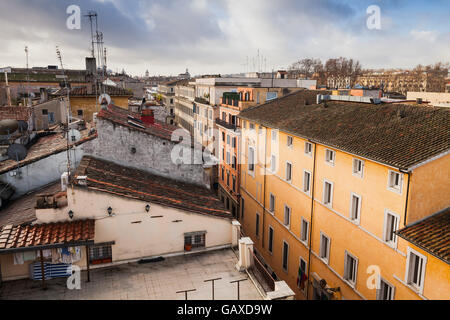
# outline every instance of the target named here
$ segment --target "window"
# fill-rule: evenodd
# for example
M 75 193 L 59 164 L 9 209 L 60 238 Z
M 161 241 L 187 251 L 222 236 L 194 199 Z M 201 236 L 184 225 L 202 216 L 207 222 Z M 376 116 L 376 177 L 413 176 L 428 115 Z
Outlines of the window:
M 236 148 L 237 143 L 235 142 L 237 142 L 237 138 L 235 137 L 233 138 L 232 139 L 232 147 L 235 148 Z
M 111 263 L 112 261 L 112 249 L 111 245 L 107 245 L 99 244 L 98 245 L 94 245 L 89 247 L 89 259 L 90 263 L 96 265 L 96 264 L 100 264 Z
M 277 137 L 277 131 L 273 130 L 272 131 L 272 141 L 276 141 Z
M 401 193 L 402 189 L 402 175 L 398 172 L 396 172 L 389 170 L 389 174 L 388 189 L 395 192 Z
M 311 173 L 307 171 L 304 171 L 303 184 L 303 191 L 306 193 L 310 194 L 311 188 Z
M 394 300 L 394 294 L 395 288 L 390 284 L 382 278 L 380 277 L 379 285 L 377 291 L 377 300 Z
M 305 243 L 307 245 L 309 238 L 308 240 L 309 232 L 309 222 L 303 218 L 301 220 L 301 233 L 300 237 L 301 241 Z
M 172 99 L 170 99 L 170 104 L 173 104 L 174 100 Z
M 230 162 L 230 154 L 228 151 L 226 154 L 226 162 L 229 166 Z
M 222 132 L 222 139 L 224 143 L 225 141 L 225 134 L 226 133 Z
M 350 219 L 355 223 L 359 224 L 360 220 L 361 204 L 361 197 L 358 195 L 353 193 L 351 194 L 350 213 Z
M 287 138 L 287 145 L 288 147 L 292 147 L 293 145 L 293 137 L 289 136 Z
M 224 171 L 224 167 L 221 168 L 222 177 L 222 181 L 224 181 L 225 175 Z
M 334 165 L 335 161 L 335 151 L 334 151 L 327 149 L 326 150 L 326 159 L 325 159 L 327 163 Z
M 245 202 L 243 197 L 241 200 L 241 220 L 245 219 L 244 218 L 245 208 Z
M 287 272 L 288 271 L 288 267 L 289 251 L 289 246 L 287 242 L 283 241 L 283 253 L 282 264 L 283 270 Z
M 300 290 L 305 294 L 306 294 L 307 286 L 307 264 L 306 260 L 301 257 L 300 256 L 299 268 L 299 272 L 297 281 L 297 285 Z
M 227 135 L 227 144 L 230 145 L 230 137 L 231 136 Z
M 275 197 L 271 192 L 270 194 L 269 207 L 269 211 L 272 213 L 274 213 L 275 207 Z
M 237 160 L 236 156 L 233 156 L 232 159 L 232 168 L 235 169 L 237 168 Z
M 78 111 L 77 109 L 77 115 L 79 116 L 83 116 L 83 110 L 79 109 Z
M 305 142 L 305 154 L 308 155 L 312 155 L 312 144 L 308 142 Z
M 246 126 L 246 121 L 242 121 L 243 128 L 246 129 L 247 125 Z
M 193 248 L 200 248 L 205 247 L 206 233 L 207 232 L 193 232 L 191 233 L 186 233 L 184 234 L 185 242 L 184 240 L 185 246 L 190 246 Z
M 255 167 L 254 150 L 254 148 L 253 147 L 249 147 L 248 167 L 248 171 L 254 173 Z
M 252 123 L 250 123 L 249 126 L 250 130 L 254 130 L 255 129 L 255 125 Z
M 288 162 L 286 164 L 286 181 L 290 182 L 292 179 L 292 164 Z
M 353 175 L 357 176 L 361 178 L 363 177 L 364 165 L 364 161 L 355 158 L 354 160 L 353 158 Z
M 319 257 L 323 260 L 328 264 L 329 262 L 330 242 L 330 238 L 321 232 L 320 247 Z
M 273 253 L 273 242 L 274 232 L 273 228 L 269 226 L 268 237 L 268 251 L 271 253 Z
M 397 242 L 397 237 L 395 234 L 398 228 L 399 224 L 399 217 L 398 215 L 388 211 L 385 212 L 384 231 L 384 238 L 383 240 L 391 246 L 396 246 Z
M 352 255 L 346 251 L 345 257 L 344 274 L 344 279 L 354 286 L 356 284 L 357 276 L 357 270 L 358 260 Z
M 256 227 L 255 233 L 256 237 L 260 238 L 259 237 L 259 230 L 260 220 L 260 216 L 257 212 L 256 214 L 256 223 L 255 227 Z
M 333 183 L 326 181 L 324 183 L 323 199 L 323 203 L 328 206 L 330 207 L 332 206 L 333 194 Z
M 236 178 L 234 175 L 232 178 L 232 189 L 235 193 L 236 191 Z
M 225 150 L 223 147 L 222 152 L 222 160 L 225 160 Z
M 42 109 L 42 115 L 48 115 L 48 110 L 46 109 Z
M 271 168 L 270 168 L 272 173 L 276 173 L 276 157 L 277 156 L 273 155 L 271 157 Z
M 284 216 L 284 225 L 288 227 L 290 227 L 291 212 L 291 208 L 285 205 Z
M 427 262 L 426 257 L 408 247 L 407 262 L 406 267 L 407 265 L 406 276 L 406 283 L 421 293 L 423 292 L 424 278 L 425 274 L 426 262 Z
M 227 171 L 227 184 L 228 188 L 230 185 L 230 173 L 231 172 Z

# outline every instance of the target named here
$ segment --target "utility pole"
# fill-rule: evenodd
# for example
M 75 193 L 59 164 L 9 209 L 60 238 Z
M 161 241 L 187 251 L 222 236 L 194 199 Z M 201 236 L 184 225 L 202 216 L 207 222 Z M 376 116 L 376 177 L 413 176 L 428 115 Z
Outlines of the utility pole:
M 5 69 L 0 69 L 0 72 L 4 72 L 5 78 L 6 89 L 7 97 L 8 106 L 12 106 L 11 101 L 11 96 L 10 87 L 8 81 L 8 73 L 12 72 L 10 68 L 3 68 Z
M 29 54 L 28 48 L 26 45 L 25 48 L 26 60 L 27 78 L 27 105 L 29 106 L 31 104 L 30 93 L 29 76 L 29 65 L 28 52 Z

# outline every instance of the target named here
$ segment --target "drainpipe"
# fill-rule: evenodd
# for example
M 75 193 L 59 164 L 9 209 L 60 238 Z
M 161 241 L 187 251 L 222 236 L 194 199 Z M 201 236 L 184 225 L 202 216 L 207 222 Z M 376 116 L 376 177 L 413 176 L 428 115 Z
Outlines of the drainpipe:
M 265 232 L 265 225 L 266 205 L 266 174 L 267 168 L 266 164 L 267 158 L 267 126 L 265 129 L 265 146 L 264 165 L 264 183 L 263 202 L 263 212 L 262 216 L 263 220 L 262 227 L 262 248 L 264 248 Z
M 313 222 L 314 204 L 315 184 L 316 176 L 315 178 L 316 164 L 316 151 L 317 145 L 311 141 L 308 141 L 314 145 L 313 167 L 312 178 L 311 176 L 312 181 L 311 192 L 311 201 L 310 222 L 308 235 L 309 237 L 309 243 L 308 262 L 308 266 L 307 287 L 307 300 L 309 300 L 309 289 L 310 277 L 311 263 L 312 241 L 312 232 Z
M 407 224 L 407 214 L 408 206 L 409 194 L 410 188 L 411 172 L 403 172 L 401 169 L 400 172 L 405 173 L 408 175 L 407 190 L 405 204 L 404 222 L 404 225 L 406 228 Z

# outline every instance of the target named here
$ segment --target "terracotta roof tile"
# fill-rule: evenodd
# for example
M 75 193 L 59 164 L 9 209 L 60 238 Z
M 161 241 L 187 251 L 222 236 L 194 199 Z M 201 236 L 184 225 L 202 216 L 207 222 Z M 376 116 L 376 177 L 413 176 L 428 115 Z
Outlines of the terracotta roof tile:
M 449 264 L 450 264 L 450 208 L 448 208 L 440 213 L 431 216 L 419 222 L 405 228 L 401 230 L 397 231 L 398 236 L 410 242 Z
M 173 132 L 178 129 L 176 126 L 165 124 L 156 120 L 154 124 L 150 125 L 140 122 L 140 115 L 137 114 L 113 105 L 111 105 L 106 108 L 108 109 L 103 109 L 98 113 L 97 118 L 105 119 L 117 124 L 139 131 L 152 135 L 157 136 L 163 139 L 170 141 L 172 136 Z M 134 125 L 130 123 L 137 123 L 139 126 Z
M 183 182 L 173 180 L 135 169 L 125 167 L 89 156 L 84 156 L 74 176 L 87 176 L 87 188 L 95 191 L 104 192 L 116 195 L 158 204 L 196 213 L 209 215 L 226 218 L 232 218 L 230 212 L 226 210 L 222 202 L 209 190 L 203 187 Z M 73 182 L 77 185 L 77 179 Z
M 0 228 L 0 250 L 22 248 L 41 246 L 45 245 L 60 244 L 79 242 L 94 240 L 95 232 L 95 220 L 80 220 L 78 221 L 65 222 L 46 224 L 41 224 L 21 226 L 13 226 L 11 225 Z
M 239 113 L 241 118 L 256 122 L 272 128 L 279 129 L 297 136 L 375 161 L 399 168 L 406 169 L 447 151 L 450 149 L 450 109 L 424 106 L 416 106 L 396 104 L 382 104 L 378 105 L 347 102 L 328 101 L 324 104 L 315 105 L 315 97 L 319 91 L 299 91 L 268 103 L 247 109 Z

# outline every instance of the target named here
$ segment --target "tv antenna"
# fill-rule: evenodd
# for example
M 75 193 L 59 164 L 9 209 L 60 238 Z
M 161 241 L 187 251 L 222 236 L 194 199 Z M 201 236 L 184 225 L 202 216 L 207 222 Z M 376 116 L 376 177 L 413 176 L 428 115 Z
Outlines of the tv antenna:
M 67 150 L 66 148 L 67 156 L 67 170 L 69 177 L 71 174 L 71 170 L 70 151 L 69 153 L 70 148 L 69 144 L 70 144 L 69 140 L 70 122 L 71 113 L 70 106 L 70 91 L 67 82 L 67 77 L 65 74 L 64 66 L 63 65 L 61 53 L 58 46 L 56 46 L 56 51 L 58 59 L 60 63 L 63 74 L 64 82 L 67 93 L 67 103 L 66 107 L 67 119 L 67 126 L 63 126 L 64 134 L 66 135 L 67 139 Z

